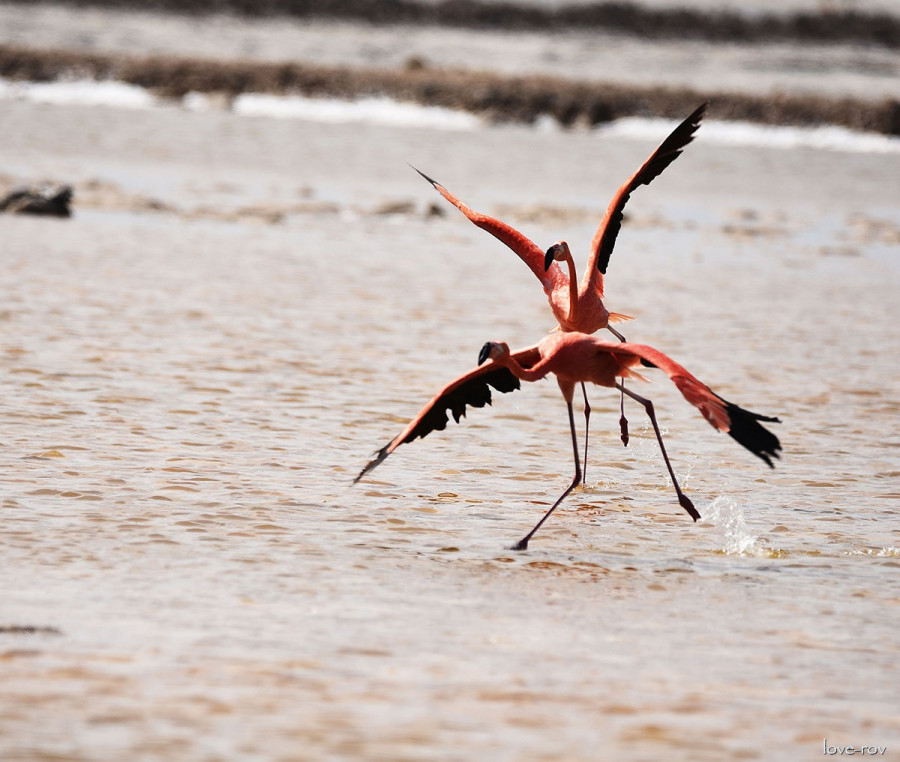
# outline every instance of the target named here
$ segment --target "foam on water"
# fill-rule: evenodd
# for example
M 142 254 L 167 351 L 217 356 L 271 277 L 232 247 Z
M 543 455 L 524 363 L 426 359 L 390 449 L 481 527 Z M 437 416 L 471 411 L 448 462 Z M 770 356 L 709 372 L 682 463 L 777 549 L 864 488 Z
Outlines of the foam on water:
M 336 123 L 361 122 L 404 127 L 424 127 L 457 130 L 470 130 L 481 126 L 482 121 L 473 114 L 442 108 L 395 101 L 388 98 L 367 98 L 351 101 L 332 99 L 317 99 L 300 96 L 280 96 L 261 94 L 242 94 L 234 100 L 232 108 L 237 114 L 259 117 L 290 118 Z
M 850 556 L 861 555 L 882 558 L 896 558 L 900 557 L 900 548 L 891 546 L 891 547 L 874 548 L 856 549 L 844 552 L 843 555 Z
M 230 108 L 241 116 L 295 119 L 333 123 L 368 123 L 402 127 L 420 127 L 451 130 L 472 130 L 484 124 L 480 118 L 472 114 L 439 107 L 425 106 L 383 98 L 366 98 L 350 101 L 329 98 L 319 99 L 293 95 L 242 94 L 230 102 Z M 61 105 L 111 106 L 116 107 L 146 109 L 163 106 L 166 102 L 142 88 L 114 81 L 76 80 L 43 83 L 14 82 L 0 78 L 0 99 L 19 99 Z M 181 102 L 184 107 L 195 112 L 229 107 L 228 99 L 197 93 L 188 93 Z
M 339 123 L 367 123 L 401 127 L 418 127 L 458 131 L 475 130 L 488 124 L 472 113 L 378 97 L 344 100 L 329 98 L 312 98 L 296 95 L 242 94 L 230 101 L 226 98 L 190 92 L 180 103 L 186 109 L 200 111 L 230 107 L 234 112 L 243 116 Z M 725 145 L 788 149 L 805 148 L 860 153 L 900 153 L 900 137 L 855 131 L 838 126 L 800 127 L 762 125 L 748 122 L 706 120 L 699 137 L 705 142 Z M 163 106 L 168 103 L 142 88 L 115 81 L 73 80 L 41 83 L 8 81 L 0 78 L 0 98 L 14 98 L 59 105 L 80 105 L 146 109 Z M 674 121 L 660 118 L 627 117 L 595 128 L 595 132 L 607 136 L 655 140 L 673 128 Z M 547 115 L 535 121 L 534 129 L 542 131 L 562 128 Z
M 16 82 L 0 79 L 0 98 L 24 99 L 35 102 L 59 105 L 112 106 L 114 107 L 143 109 L 150 108 L 158 103 L 158 99 L 145 89 L 116 81 L 77 80 L 48 82 Z
M 900 153 L 900 138 L 874 133 L 860 132 L 836 126 L 802 127 L 763 125 L 740 121 L 724 121 L 706 120 L 698 136 L 705 142 L 726 145 L 789 149 L 804 148 L 863 153 Z M 605 135 L 653 140 L 672 129 L 674 121 L 655 118 L 627 117 L 597 128 L 597 131 Z

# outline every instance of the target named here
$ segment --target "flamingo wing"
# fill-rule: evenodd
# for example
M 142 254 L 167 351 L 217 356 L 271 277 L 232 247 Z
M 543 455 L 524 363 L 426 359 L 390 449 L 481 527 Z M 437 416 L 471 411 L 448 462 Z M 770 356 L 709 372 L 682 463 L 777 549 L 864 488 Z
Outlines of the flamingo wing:
M 684 148 L 691 142 L 708 106 L 707 102 L 699 107 L 679 125 L 672 132 L 658 147 L 630 179 L 620 187 L 610 203 L 592 241 L 591 254 L 587 276 L 590 277 L 596 270 L 604 276 L 623 220 L 623 210 L 633 191 L 642 185 L 647 185 L 667 168 L 681 153 Z
M 480 407 L 492 404 L 491 387 L 502 393 L 509 393 L 520 388 L 520 382 L 510 370 L 493 362 L 488 362 L 462 375 L 445 386 L 409 423 L 406 428 L 377 453 L 376 457 L 365 466 L 353 482 L 358 482 L 363 476 L 381 463 L 401 444 L 423 437 L 436 430 L 444 430 L 448 424 L 448 411 L 457 423 L 465 416 L 467 406 Z M 529 367 L 540 359 L 536 346 L 514 353 L 513 357 L 524 367 Z
M 724 399 L 701 382 L 682 366 L 661 352 L 646 345 L 628 343 L 608 344 L 607 351 L 624 353 L 639 357 L 665 372 L 676 385 L 686 400 L 697 408 L 713 427 L 726 432 L 742 446 L 774 468 L 772 460 L 780 457 L 781 444 L 777 436 L 763 426 L 760 422 L 780 423 L 780 419 L 754 413 Z
M 426 180 L 448 201 L 455 206 L 475 225 L 488 232 L 516 253 L 541 282 L 547 293 L 560 285 L 568 285 L 568 276 L 554 262 L 546 271 L 544 266 L 545 252 L 519 231 L 497 219 L 475 211 L 458 199 L 439 183 L 414 167 L 411 167 Z
M 775 468 L 771 458 L 779 459 L 781 447 L 778 437 L 759 423 L 761 421 L 781 423 L 778 417 L 769 417 L 754 413 L 715 395 L 725 404 L 730 423 L 728 434 L 737 442 L 768 464 L 770 468 Z

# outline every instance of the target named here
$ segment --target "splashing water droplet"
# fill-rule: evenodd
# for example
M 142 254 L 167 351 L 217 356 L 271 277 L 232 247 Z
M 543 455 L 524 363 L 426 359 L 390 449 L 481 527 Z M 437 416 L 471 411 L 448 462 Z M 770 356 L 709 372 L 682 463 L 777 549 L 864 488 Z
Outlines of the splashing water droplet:
M 732 498 L 721 496 L 713 501 L 703 512 L 704 519 L 714 524 L 722 533 L 724 540 L 724 552 L 728 554 L 743 554 L 754 550 L 757 538 L 748 531 L 746 524 L 742 507 Z

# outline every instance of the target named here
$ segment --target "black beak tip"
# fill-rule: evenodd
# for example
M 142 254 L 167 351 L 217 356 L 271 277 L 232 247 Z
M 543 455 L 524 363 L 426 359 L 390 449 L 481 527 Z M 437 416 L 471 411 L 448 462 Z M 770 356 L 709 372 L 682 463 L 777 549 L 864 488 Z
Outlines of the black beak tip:
M 482 365 L 489 357 L 491 349 L 491 342 L 486 342 L 482 347 L 479 352 L 478 359 L 478 365 Z
M 545 271 L 547 271 L 554 260 L 555 256 L 555 246 L 551 246 L 545 253 L 544 266 Z

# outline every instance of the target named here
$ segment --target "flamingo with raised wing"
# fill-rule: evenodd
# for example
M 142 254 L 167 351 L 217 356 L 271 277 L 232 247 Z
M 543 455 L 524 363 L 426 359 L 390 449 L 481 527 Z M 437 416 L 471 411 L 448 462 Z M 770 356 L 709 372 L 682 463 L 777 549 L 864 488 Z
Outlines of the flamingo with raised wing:
M 550 333 L 536 345 L 511 353 L 506 344 L 489 342 L 482 347 L 478 366 L 447 384 L 398 435 L 377 453 L 356 478 L 355 483 L 381 463 L 400 445 L 446 427 L 449 411 L 457 422 L 465 415 L 467 406 L 480 407 L 491 403 L 491 387 L 504 394 L 520 388 L 520 381 L 534 382 L 554 373 L 567 405 L 575 466 L 574 479 L 536 525 L 512 549 L 525 550 L 534 534 L 581 479 L 581 468 L 573 410 L 573 397 L 576 384 L 590 382 L 601 386 L 617 388 L 641 404 L 649 416 L 680 504 L 695 521 L 701 517 L 692 502 L 681 490 L 665 449 L 652 402 L 628 389 L 616 379 L 635 378 L 645 380 L 634 368 L 642 363 L 661 369 L 668 375 L 688 402 L 698 408 L 703 416 L 714 428 L 726 432 L 741 445 L 773 467 L 772 458 L 779 458 L 780 442 L 760 421 L 779 423 L 779 419 L 753 413 L 725 400 L 699 381 L 686 369 L 658 350 L 642 344 L 609 342 L 580 332 Z
M 618 190 L 613 197 L 593 238 L 587 268 L 579 285 L 575 264 L 568 245 L 565 241 L 557 241 L 545 251 L 524 235 L 506 223 L 473 210 L 457 198 L 438 182 L 416 169 L 440 194 L 477 226 L 487 231 L 515 252 L 532 271 L 542 284 L 560 331 L 590 333 L 606 328 L 624 343 L 625 337 L 609 324 L 631 319 L 630 316 L 608 311 L 604 303 L 604 277 L 623 220 L 624 208 L 632 193 L 642 185 L 647 185 L 667 168 L 693 139 L 708 106 L 705 102 L 675 128 L 642 165 Z M 586 471 L 589 422 L 591 410 L 583 383 L 585 423 L 585 475 Z M 624 414 L 624 396 L 623 392 L 620 426 L 623 445 L 628 443 L 627 421 Z M 555 263 L 566 262 L 567 273 Z

